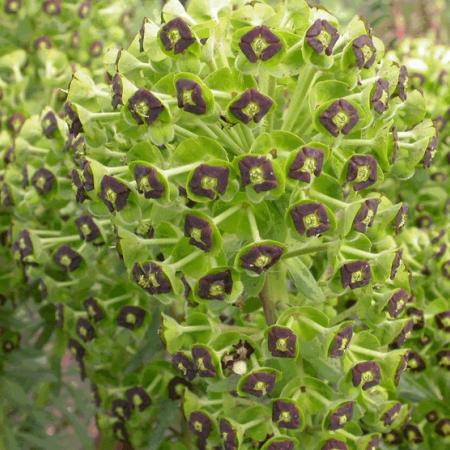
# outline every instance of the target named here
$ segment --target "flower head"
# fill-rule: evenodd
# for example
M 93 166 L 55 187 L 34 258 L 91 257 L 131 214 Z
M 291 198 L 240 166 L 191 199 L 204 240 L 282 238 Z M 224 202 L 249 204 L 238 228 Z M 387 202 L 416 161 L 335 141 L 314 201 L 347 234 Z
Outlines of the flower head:
M 230 170 L 227 167 L 215 166 L 205 164 L 201 164 L 195 168 L 189 182 L 189 187 L 192 193 L 201 197 L 206 197 L 212 200 L 216 199 L 219 195 L 223 195 L 227 189 Z
M 33 175 L 31 181 L 33 186 L 40 195 L 45 195 L 50 192 L 53 188 L 56 182 L 56 178 L 54 174 L 49 170 L 45 168 L 39 168 Z
M 118 421 L 113 424 L 113 432 L 116 439 L 122 442 L 129 442 L 129 436 L 125 425 L 123 421 Z
M 297 346 L 297 337 L 291 329 L 284 327 L 274 326 L 269 329 L 268 338 L 268 348 L 273 357 L 293 358 L 296 356 Z
M 76 339 L 70 338 L 68 342 L 68 347 L 70 351 L 74 356 L 77 361 L 82 361 L 85 355 L 85 349 L 82 344 L 79 343 Z
M 54 16 L 59 15 L 61 11 L 61 0 L 45 0 L 42 5 L 42 7 L 43 11 L 49 15 Z
M 328 439 L 321 448 L 321 450 L 348 450 L 348 448 L 346 444 L 342 441 L 335 439 Z
M 348 288 L 354 289 L 362 287 L 370 283 L 371 277 L 371 271 L 369 263 L 365 261 L 355 261 L 343 265 L 340 270 L 342 286 L 345 288 L 350 287 Z
M 240 257 L 240 263 L 242 267 L 255 273 L 260 274 L 266 271 L 271 267 L 278 262 L 284 252 L 282 248 L 275 245 L 263 244 L 256 244 L 250 248 L 247 252 Z
M 89 215 L 83 215 L 78 218 L 75 221 L 81 239 L 87 241 L 85 242 L 90 242 L 95 240 L 101 236 L 100 230 L 93 219 L 93 217 Z
M 401 357 L 395 372 L 394 379 L 395 386 L 396 385 L 398 385 L 400 381 L 402 375 L 405 371 L 407 369 L 408 359 L 408 354 L 406 351 Z
M 150 125 L 155 122 L 163 111 L 164 107 L 160 100 L 149 91 L 140 87 L 128 100 L 128 108 L 136 123 L 140 125 L 145 124 Z
M 77 321 L 76 326 L 76 330 L 78 335 L 84 342 L 88 342 L 92 341 L 95 337 L 96 336 L 95 329 L 87 319 L 83 318 L 79 318 Z
M 383 438 L 385 442 L 389 445 L 397 445 L 402 443 L 402 436 L 400 432 L 396 430 L 391 430 L 388 432 L 383 434 Z
M 196 82 L 192 80 L 188 79 L 178 79 L 175 84 L 177 93 L 177 97 L 178 107 L 186 111 L 197 115 L 201 115 L 206 113 L 207 109 L 207 105 L 202 92 L 202 87 Z
M 387 310 L 391 318 L 395 318 L 399 316 L 404 310 L 409 299 L 410 295 L 406 290 L 401 288 L 396 291 L 389 299 L 387 305 Z
M 448 260 L 442 265 L 441 270 L 441 272 L 443 275 L 445 277 L 449 279 L 450 279 L 450 260 Z
M 342 404 L 331 413 L 329 417 L 329 422 L 328 429 L 332 431 L 342 428 L 352 419 L 353 415 L 354 402 L 350 401 Z
M 110 212 L 120 211 L 126 206 L 130 190 L 126 184 L 111 176 L 105 174 L 101 181 L 100 188 L 99 197 L 107 207 Z
M 142 288 L 151 294 L 164 294 L 172 291 L 172 284 L 160 265 L 154 262 L 147 262 L 143 264 L 135 263 L 132 270 L 133 280 Z
M 181 352 L 178 352 L 172 356 L 172 363 L 173 367 L 177 369 L 187 380 L 191 381 L 195 378 L 196 374 L 196 369 L 194 364 L 192 360 L 185 354 Z
M 339 330 L 336 334 L 333 340 L 329 350 L 329 354 L 331 358 L 335 358 L 343 356 L 348 347 L 353 336 L 353 329 L 352 325 L 347 325 Z
M 98 322 L 104 319 L 105 317 L 105 313 L 103 308 L 100 304 L 95 298 L 91 297 L 90 297 L 83 301 L 84 310 L 85 309 L 90 319 L 96 322 Z
M 317 19 L 310 28 L 306 31 L 305 41 L 316 53 L 320 54 L 323 52 L 329 57 L 332 53 L 335 45 L 339 37 L 339 35 L 336 28 L 327 21 L 323 19 Z
M 409 209 L 407 204 L 403 202 L 395 218 L 395 231 L 397 234 L 401 232 L 405 225 L 407 220 L 408 209 Z
M 44 135 L 48 138 L 53 138 L 54 134 L 57 129 L 57 120 L 56 116 L 52 111 L 48 111 L 43 118 L 41 124 Z
M 240 95 L 238 99 L 232 102 L 230 109 L 231 113 L 239 120 L 246 124 L 252 121 L 258 124 L 268 112 L 273 104 L 272 99 L 262 94 L 254 88 L 250 88 Z
M 381 379 L 381 374 L 380 367 L 377 362 L 371 361 L 357 363 L 352 369 L 352 382 L 354 386 L 361 386 L 364 391 L 370 388 L 379 384 Z
M 189 415 L 188 425 L 191 432 L 197 436 L 200 440 L 206 440 L 211 433 L 213 425 L 211 419 L 204 413 L 200 411 L 194 411 Z
M 340 99 L 335 101 L 327 108 L 323 111 L 319 118 L 320 123 L 334 136 L 337 137 L 341 133 L 348 135 L 350 132 L 359 121 L 359 115 L 357 110 L 347 101 L 343 99 Z
M 396 349 L 402 347 L 405 342 L 407 338 L 410 334 L 413 328 L 414 324 L 413 320 L 409 320 L 406 324 L 402 329 L 398 335 L 391 343 L 389 346 L 392 349 Z
M 371 103 L 375 111 L 381 114 L 382 113 L 387 110 L 388 106 L 389 98 L 389 84 L 388 80 L 384 79 L 380 79 L 376 81 L 371 97 Z
M 439 366 L 448 370 L 450 370 L 450 350 L 446 349 L 447 350 L 442 350 L 437 353 L 436 356 L 437 362 Z
M 350 158 L 347 171 L 347 181 L 353 182 L 353 190 L 358 191 L 364 189 L 374 184 L 377 180 L 377 161 L 370 155 L 355 155 Z
M 295 445 L 294 441 L 288 438 L 277 437 L 276 440 L 272 441 L 267 447 L 267 450 L 294 450 L 294 445 Z
M 392 425 L 398 416 L 400 412 L 402 406 L 401 403 L 395 403 L 392 407 L 385 411 L 382 417 L 384 425 L 387 427 Z
M 294 429 L 298 429 L 300 426 L 300 412 L 297 406 L 292 402 L 279 399 L 280 400 L 275 400 L 272 404 L 272 421 L 276 424 L 278 428 Z
M 47 36 L 43 35 L 45 36 L 41 36 L 34 40 L 33 45 L 36 50 L 48 49 L 52 48 L 52 43 L 51 39 Z
M 237 432 L 232 425 L 229 420 L 225 419 L 226 418 L 221 418 L 219 422 L 219 429 L 223 444 L 224 450 L 238 450 L 239 444 Z
M 450 310 L 449 310 L 442 312 L 435 315 L 434 318 L 436 324 L 438 328 L 448 333 L 450 332 Z
M 293 222 L 298 233 L 303 235 L 305 234 L 309 237 L 323 233 L 329 229 L 330 225 L 327 213 L 325 207 L 319 203 L 304 203 L 292 208 L 290 212 Z
M 200 345 L 196 345 L 192 347 L 192 355 L 194 363 L 195 368 L 197 372 L 200 377 L 217 377 L 217 371 L 213 362 L 213 358 L 208 348 Z
M 18 12 L 22 6 L 22 0 L 6 0 L 4 9 L 7 14 L 14 14 L 18 13 Z
M 282 44 L 280 40 L 267 26 L 262 25 L 255 27 L 241 37 L 239 45 L 240 48 L 244 54 L 251 63 L 255 63 L 259 60 L 266 61 L 270 59 L 282 49 Z
M 391 268 L 390 274 L 390 278 L 392 281 L 395 277 L 402 261 L 403 250 L 398 250 L 395 254 L 395 255 Z
M 19 234 L 17 240 L 13 242 L 12 249 L 15 257 L 24 263 L 25 258 L 33 254 L 33 245 L 31 239 L 30 234 L 28 230 L 22 230 Z
M 422 163 L 425 168 L 429 168 L 431 165 L 435 155 L 437 151 L 438 143 L 437 137 L 433 136 L 430 140 L 425 152 Z
M 63 245 L 58 248 L 53 257 L 56 264 L 63 270 L 67 272 L 72 272 L 79 268 L 83 260 L 82 256 L 77 252 L 67 245 Z
M 424 360 L 419 353 L 416 352 L 412 350 L 409 350 L 408 353 L 407 357 L 408 361 L 408 369 L 413 372 L 418 372 L 422 371 L 426 369 L 426 365 Z
M 138 306 L 126 305 L 121 308 L 117 317 L 117 324 L 122 327 L 126 328 L 130 330 L 135 330 L 142 326 L 145 319 L 146 311 Z
M 78 14 L 79 18 L 84 19 L 87 17 L 91 9 L 91 0 L 85 0 L 80 3 L 78 10 Z
M 403 101 L 405 101 L 407 97 L 407 93 L 406 91 L 408 79 L 408 72 L 407 67 L 403 65 L 400 67 L 398 80 L 396 88 L 396 93 L 400 98 Z
M 164 196 L 166 189 L 160 178 L 161 176 L 155 168 L 145 165 L 135 164 L 133 172 L 138 192 L 144 195 L 145 199 L 146 198 L 158 199 Z
M 445 417 L 441 419 L 436 423 L 435 428 L 436 433 L 441 436 L 445 437 L 450 436 L 450 418 Z
M 309 183 L 311 182 L 312 174 L 319 176 L 322 171 L 324 156 L 323 150 L 305 146 L 300 149 L 288 170 L 288 177 L 292 179 L 299 180 Z
M 366 233 L 368 229 L 373 225 L 380 201 L 381 200 L 375 199 L 368 199 L 363 202 L 353 222 L 353 228 L 358 231 L 362 233 Z
M 353 51 L 356 61 L 357 66 L 361 69 L 364 68 L 368 69 L 374 64 L 376 57 L 376 49 L 371 38 L 367 35 L 362 35 L 357 38 L 353 40 L 352 47 Z
M 251 373 L 247 376 L 244 384 L 242 390 L 246 393 L 252 395 L 256 397 L 260 397 L 265 396 L 271 393 L 275 385 L 276 377 L 275 373 L 274 373 L 261 370 L 256 372 Z
M 426 417 L 427 422 L 432 423 L 436 422 L 438 419 L 439 418 L 438 415 L 437 411 L 433 410 L 432 410 L 428 412 L 425 417 Z
M 232 345 L 231 349 L 223 354 L 221 360 L 221 364 L 223 369 L 230 369 L 234 373 L 241 375 L 245 374 L 247 366 L 246 362 L 251 356 L 254 352 L 254 348 L 246 341 L 241 340 L 237 343 Z
M 166 51 L 172 52 L 176 55 L 182 53 L 194 43 L 195 39 L 189 27 L 183 19 L 178 17 L 168 22 L 161 28 L 160 37 L 162 43 Z
M 273 169 L 272 163 L 266 156 L 261 156 L 247 155 L 239 161 L 239 167 L 242 183 L 245 187 L 251 185 L 256 193 L 265 192 L 274 189 L 279 185 Z
M 132 409 L 136 409 L 142 412 L 151 404 L 151 400 L 144 388 L 135 386 L 129 389 L 125 392 L 128 402 L 131 405 Z
M 419 443 L 423 442 L 423 436 L 420 430 L 416 425 L 409 423 L 403 428 L 403 432 L 404 436 L 408 442 L 411 442 L 416 444 Z
M 185 218 L 184 231 L 184 235 L 189 238 L 189 243 L 194 246 L 206 252 L 210 251 L 213 245 L 211 224 L 206 220 L 191 214 L 187 214 Z
M 73 108 L 71 103 L 67 101 L 64 105 L 64 111 L 66 116 L 66 120 L 68 124 L 70 134 L 74 136 L 75 137 L 84 130 L 81 122 L 77 113 Z
M 208 274 L 199 279 L 198 286 L 198 296 L 203 299 L 214 300 L 224 300 L 226 295 L 230 295 L 232 291 L 233 285 L 232 275 L 230 270 L 223 270 L 225 271 L 216 272 Z
M 168 388 L 168 395 L 169 399 L 174 400 L 178 400 L 182 398 L 182 391 L 186 388 L 191 389 L 192 387 L 191 383 L 188 381 L 180 377 L 176 376 L 169 381 L 167 388 Z
M 127 400 L 119 399 L 115 399 L 112 403 L 111 411 L 113 415 L 119 419 L 124 421 L 129 419 L 131 417 L 132 409 L 131 405 L 130 404 Z
M 114 76 L 112 80 L 112 89 L 113 93 L 112 102 L 112 106 L 114 110 L 117 109 L 118 106 L 123 104 L 123 87 L 121 75 L 117 72 Z
M 424 326 L 424 311 L 415 307 L 409 307 L 406 312 L 408 316 L 412 318 L 413 322 L 413 329 L 416 330 L 422 329 Z

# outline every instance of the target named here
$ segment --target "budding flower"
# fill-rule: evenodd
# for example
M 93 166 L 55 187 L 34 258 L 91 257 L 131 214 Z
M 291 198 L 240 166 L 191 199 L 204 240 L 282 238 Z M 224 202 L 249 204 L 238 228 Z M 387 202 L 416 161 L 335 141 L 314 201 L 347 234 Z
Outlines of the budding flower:
M 387 310 L 391 318 L 397 318 L 404 310 L 408 301 L 409 297 L 409 293 L 404 289 L 399 289 L 391 296 L 387 304 Z
M 53 137 L 55 132 L 57 129 L 57 120 L 56 116 L 52 111 L 48 111 L 43 118 L 41 124 L 44 135 L 49 139 Z
M 397 337 L 393 340 L 389 346 L 392 349 L 396 349 L 402 347 L 405 342 L 407 338 L 410 334 L 413 328 L 414 324 L 415 323 L 411 320 L 410 319 L 402 329 Z
M 355 261 L 343 265 L 340 270 L 342 286 L 345 288 L 350 287 L 350 289 L 354 289 L 362 287 L 370 283 L 371 277 L 371 271 L 370 266 L 367 262 L 363 261 Z
M 275 264 L 276 264 L 283 254 L 284 250 L 280 246 L 265 244 L 255 244 L 246 252 L 240 256 L 240 265 L 244 268 L 255 273 L 260 274 L 266 271 Z
M 319 118 L 320 123 L 334 136 L 337 137 L 341 132 L 346 135 L 350 133 L 350 132 L 359 121 L 359 115 L 357 110 L 347 101 L 343 99 L 335 101 L 327 108 L 322 112 Z
M 377 362 L 371 361 L 364 362 L 358 363 L 352 368 L 352 382 L 355 387 L 361 385 L 362 389 L 366 390 L 370 388 L 379 384 L 381 379 L 381 374 L 380 367 Z
M 114 76 L 112 80 L 112 90 L 113 92 L 112 103 L 111 103 L 114 110 L 116 110 L 119 105 L 123 105 L 123 87 L 121 75 L 117 72 Z
M 297 353 L 297 337 L 294 332 L 290 329 L 285 327 L 276 326 L 272 326 L 269 330 L 268 337 L 268 348 L 273 357 L 291 358 L 295 358 Z
M 430 167 L 435 155 L 437 151 L 438 143 L 437 137 L 433 136 L 430 140 L 425 152 L 422 162 L 425 168 L 429 168 Z
M 288 170 L 288 177 L 292 179 L 304 181 L 306 183 L 310 183 L 313 173 L 316 177 L 321 174 L 324 160 L 324 153 L 322 150 L 304 146 L 297 153 Z
M 145 124 L 150 125 L 155 122 L 163 111 L 164 107 L 160 100 L 149 91 L 140 87 L 128 100 L 128 108 L 136 123 L 140 125 Z
M 207 347 L 199 345 L 194 345 L 192 348 L 192 355 L 194 363 L 195 368 L 197 372 L 200 377 L 217 377 L 217 371 L 213 361 L 213 358 L 210 351 Z
M 387 427 L 392 425 L 398 416 L 400 412 L 402 406 L 401 403 L 396 403 L 386 411 L 384 413 L 382 417 L 384 425 L 385 426 Z
M 79 268 L 83 260 L 80 254 L 67 245 L 62 245 L 56 251 L 53 258 L 56 264 L 63 270 L 67 272 L 72 272 Z
M 400 98 L 404 102 L 407 98 L 407 93 L 406 91 L 408 79 L 408 71 L 406 67 L 407 66 L 402 65 L 400 68 L 397 86 L 396 87 L 396 93 Z
M 226 167 L 216 166 L 204 164 L 201 164 L 194 169 L 189 181 L 189 187 L 192 193 L 200 197 L 205 197 L 212 200 L 225 193 L 227 188 L 230 170 Z
M 203 299 L 214 300 L 224 300 L 226 295 L 230 295 L 232 291 L 233 285 L 232 275 L 230 270 L 225 270 L 218 272 L 214 272 L 204 276 L 199 280 L 198 285 L 198 296 Z
M 239 98 L 231 103 L 230 110 L 233 115 L 239 120 L 246 124 L 252 121 L 258 124 L 268 112 L 273 104 L 272 99 L 262 94 L 258 90 L 251 88 L 245 91 Z
M 339 37 L 339 35 L 336 28 L 327 21 L 323 19 L 317 19 L 310 28 L 306 31 L 305 41 L 316 53 L 320 54 L 323 52 L 329 57 L 332 53 L 335 45 Z
M 70 102 L 66 102 L 64 105 L 64 111 L 66 116 L 66 120 L 68 124 L 70 134 L 76 137 L 79 133 L 83 132 L 83 127 L 81 122 L 77 113 L 73 108 Z
M 292 208 L 290 212 L 293 222 L 298 233 L 303 235 L 305 234 L 309 237 L 324 233 L 331 227 L 325 207 L 319 203 L 303 203 Z
M 377 180 L 377 162 L 375 158 L 370 155 L 353 155 L 350 159 L 347 170 L 347 182 L 353 182 L 353 190 L 358 191 L 364 189 L 374 184 Z
M 352 324 L 344 327 L 340 330 L 336 334 L 329 349 L 329 355 L 331 358 L 335 358 L 343 356 L 348 347 L 353 336 L 353 329 Z
M 293 402 L 280 399 L 276 400 L 272 403 L 272 422 L 276 424 L 278 428 L 294 429 L 298 429 L 301 425 L 300 420 L 300 412 L 297 406 Z
M 130 330 L 135 330 L 142 326 L 145 319 L 146 311 L 142 308 L 135 306 L 130 305 L 126 305 L 121 308 L 118 315 L 116 320 L 118 325 L 122 327 L 126 328 Z
M 244 54 L 251 63 L 255 63 L 259 60 L 266 61 L 270 59 L 282 49 L 282 44 L 280 40 L 267 26 L 262 25 L 255 27 L 241 37 L 239 45 L 240 48 Z
M 395 255 L 391 268 L 390 274 L 390 278 L 391 280 L 395 279 L 395 277 L 400 266 L 401 265 L 403 252 L 402 250 L 398 250 L 395 254 Z
M 130 190 L 126 184 L 111 176 L 105 174 L 101 181 L 100 187 L 100 191 L 98 195 L 103 202 L 111 213 L 120 211 L 126 206 Z
M 388 106 L 389 98 L 389 84 L 388 80 L 384 79 L 380 79 L 375 82 L 374 89 L 371 96 L 371 103 L 375 111 L 381 114 L 382 113 L 387 110 Z
M 175 55 L 182 53 L 192 45 L 196 41 L 189 27 L 183 19 L 178 17 L 166 23 L 160 30 L 159 36 L 164 48 L 167 52 L 171 52 Z
M 356 62 L 359 69 L 365 68 L 367 69 L 371 67 L 374 63 L 376 58 L 376 49 L 371 38 L 367 35 L 362 35 L 357 38 L 353 40 L 352 47 Z
M 403 203 L 400 208 L 395 218 L 395 230 L 396 234 L 400 233 L 406 224 L 408 211 L 408 205 L 404 203 Z

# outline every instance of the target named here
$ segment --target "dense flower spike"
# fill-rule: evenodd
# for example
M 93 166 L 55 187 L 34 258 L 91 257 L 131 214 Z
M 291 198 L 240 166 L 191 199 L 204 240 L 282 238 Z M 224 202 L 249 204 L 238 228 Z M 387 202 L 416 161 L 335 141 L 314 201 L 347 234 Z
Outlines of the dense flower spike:
M 358 112 L 351 103 L 343 99 L 334 101 L 327 109 L 325 109 L 319 117 L 320 122 L 329 132 L 331 134 L 336 137 L 341 133 L 345 134 L 349 134 L 359 121 L 359 116 Z

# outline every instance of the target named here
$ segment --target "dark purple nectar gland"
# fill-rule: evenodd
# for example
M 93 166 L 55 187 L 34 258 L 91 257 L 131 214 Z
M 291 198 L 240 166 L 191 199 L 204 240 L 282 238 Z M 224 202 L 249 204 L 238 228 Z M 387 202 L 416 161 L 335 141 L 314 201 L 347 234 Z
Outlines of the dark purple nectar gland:
M 163 111 L 164 107 L 160 100 L 149 91 L 140 87 L 128 100 L 128 108 L 136 123 L 140 125 L 145 124 L 150 125 L 155 122 Z
M 116 110 L 119 105 L 123 105 L 123 86 L 121 77 L 119 73 L 117 72 L 114 76 L 112 80 L 112 90 L 113 94 L 112 101 L 111 103 L 114 110 Z
M 250 271 L 260 274 L 264 272 L 277 263 L 283 254 L 284 250 L 282 248 L 275 245 L 261 244 L 257 244 L 246 253 L 240 256 L 240 263 L 242 267 Z
M 371 67 L 374 63 L 376 59 L 376 49 L 371 38 L 367 35 L 362 35 L 357 38 L 353 40 L 352 47 L 353 51 L 356 61 L 357 67 L 360 69 L 364 68 L 367 69 Z
M 271 160 L 264 156 L 257 156 L 249 155 L 239 160 L 239 167 L 242 184 L 245 186 L 252 186 L 255 192 L 259 193 L 268 191 L 277 188 L 278 182 L 274 172 Z
M 230 295 L 232 291 L 233 285 L 232 275 L 230 270 L 225 270 L 225 271 L 213 273 L 206 275 L 199 280 L 198 285 L 198 296 L 203 299 L 212 300 L 224 300 L 226 296 Z
M 237 432 L 232 425 L 227 419 L 221 418 L 219 421 L 219 430 L 224 450 L 238 450 L 239 446 L 238 435 L 237 437 Z
M 116 320 L 118 325 L 124 328 L 131 330 L 135 330 L 141 327 L 144 322 L 146 314 L 146 311 L 142 308 L 135 306 L 130 305 L 126 305 L 121 308 L 118 315 Z
M 189 187 L 192 193 L 201 197 L 206 197 L 212 200 L 216 199 L 219 195 L 223 195 L 226 191 L 228 184 L 230 170 L 226 167 L 214 166 L 205 164 L 201 164 L 194 169 L 189 183 Z
M 405 101 L 407 98 L 407 90 L 406 92 L 408 81 L 408 71 L 406 67 L 407 66 L 401 65 L 403 66 L 400 66 L 398 82 L 397 84 L 395 93 L 399 96 L 402 101 Z
M 342 441 L 335 439 L 328 439 L 321 448 L 321 450 L 348 450 L 348 448 L 346 444 Z
M 61 10 L 61 0 L 45 0 L 43 4 L 42 5 L 42 10 L 47 14 L 51 16 L 55 16 L 60 14 Z
M 396 403 L 382 415 L 383 425 L 387 427 L 392 425 L 398 416 L 400 412 L 402 406 L 401 403 Z
M 68 347 L 71 353 L 75 358 L 78 361 L 82 361 L 85 355 L 85 349 L 82 344 L 79 343 L 76 339 L 70 338 L 68 342 Z
M 262 26 L 257 26 L 242 36 L 240 40 L 239 47 L 246 57 L 251 63 L 255 63 L 259 60 L 266 61 L 270 59 L 282 49 L 282 45 L 281 41 L 267 26 L 261 25 Z
M 302 181 L 306 183 L 311 183 L 312 175 L 319 176 L 321 175 L 324 159 L 324 154 L 323 150 L 310 147 L 304 147 L 299 150 L 288 171 L 288 176 L 289 178 Z
M 70 134 L 71 134 L 75 137 L 84 130 L 81 122 L 77 113 L 72 107 L 71 103 L 67 101 L 64 105 L 64 110 L 66 117 L 66 121 L 68 125 Z
M 395 226 L 395 233 L 397 234 L 401 232 L 406 224 L 407 219 L 408 215 L 408 209 L 409 209 L 407 204 L 403 203 L 400 208 L 394 220 Z
M 379 384 L 381 379 L 381 374 L 380 367 L 377 362 L 371 361 L 364 362 L 358 363 L 352 368 L 352 382 L 354 387 L 361 386 L 362 390 L 366 390 Z
M 426 369 L 426 365 L 425 361 L 421 356 L 420 354 L 414 351 L 410 350 L 409 349 L 407 358 L 408 358 L 407 368 L 412 372 L 420 372 Z
M 297 429 L 301 426 L 300 419 L 300 413 L 298 407 L 294 403 L 282 400 L 275 400 L 272 404 L 272 422 L 277 425 L 278 428 L 293 429 Z
M 127 431 L 125 423 L 121 421 L 118 421 L 113 424 L 112 430 L 113 428 L 113 433 L 116 439 L 121 442 L 128 443 L 129 441 L 129 435 Z
M 425 324 L 424 315 L 424 311 L 415 307 L 409 307 L 406 312 L 409 317 L 413 320 L 413 330 L 418 330 L 423 329 Z
M 132 410 L 131 406 L 127 400 L 119 399 L 117 399 L 112 402 L 111 412 L 112 414 L 113 415 L 120 420 L 124 421 L 128 420 L 131 416 Z
M 41 36 L 34 40 L 33 45 L 34 49 L 38 51 L 38 50 L 51 49 L 52 47 L 52 43 L 51 39 L 47 36 Z
M 217 376 L 217 371 L 213 362 L 213 358 L 210 352 L 206 347 L 199 345 L 194 345 L 191 350 L 194 364 L 195 368 L 197 372 L 200 377 L 208 377 L 208 378 Z
M 371 271 L 369 263 L 365 261 L 355 261 L 343 265 L 340 270 L 342 286 L 345 288 L 356 289 L 365 286 L 370 283 L 371 277 Z
M 196 374 L 196 369 L 193 361 L 185 354 L 181 352 L 176 352 L 172 357 L 172 363 L 173 367 L 179 371 L 187 380 L 191 381 L 195 378 Z
M 353 190 L 358 191 L 366 188 L 374 184 L 377 180 L 377 162 L 375 158 L 369 155 L 353 155 L 350 159 L 347 170 L 347 181 L 353 183 Z
M 294 207 L 290 212 L 294 225 L 298 233 L 302 235 L 306 234 L 309 237 L 321 234 L 330 229 L 330 225 L 327 213 L 325 207 L 319 203 L 305 203 Z
M 359 115 L 357 110 L 347 101 L 343 99 L 334 101 L 327 109 L 325 109 L 322 113 L 319 118 L 320 123 L 329 131 L 329 133 L 336 137 L 341 133 L 348 135 L 359 121 Z
M 169 400 L 170 399 L 174 401 L 182 398 L 182 394 L 185 388 L 192 390 L 192 384 L 181 377 L 175 376 L 169 382 L 167 386 Z
M 93 340 L 96 336 L 95 329 L 92 325 L 87 319 L 83 318 L 79 318 L 77 321 L 76 326 L 76 331 L 79 337 L 85 342 L 89 342 Z
M 257 90 L 253 88 L 249 88 L 240 97 L 231 104 L 230 109 L 231 113 L 239 120 L 246 124 L 250 123 L 252 121 L 255 123 L 259 123 L 268 112 L 273 104 L 272 99 L 262 94 Z
M 371 226 L 373 225 L 378 208 L 380 200 L 376 199 L 368 199 L 363 202 L 353 222 L 353 228 L 357 231 L 362 233 L 366 233 Z
M 387 312 L 391 318 L 396 318 L 401 315 L 405 308 L 410 296 L 408 292 L 404 289 L 398 289 L 390 298 L 387 304 Z
M 397 349 L 402 347 L 409 336 L 413 328 L 414 324 L 413 320 L 409 320 L 406 324 L 402 329 L 398 335 L 391 343 L 389 346 L 390 349 Z
M 17 135 L 20 131 L 26 119 L 24 115 L 20 112 L 16 112 L 9 116 L 6 122 L 7 128 L 15 135 Z
M 339 429 L 345 427 L 348 422 L 352 420 L 353 414 L 354 402 L 350 401 L 351 402 L 346 402 L 342 404 L 330 414 L 329 419 L 329 423 L 328 428 L 331 432 Z
M 332 358 L 337 358 L 343 356 L 345 352 L 348 348 L 350 344 L 351 340 L 353 336 L 353 329 L 352 325 L 348 325 L 343 328 L 336 333 L 329 350 L 329 356 Z
M 56 116 L 52 111 L 48 111 L 43 118 L 41 122 L 43 133 L 49 139 L 53 137 L 55 132 L 57 129 L 57 120 Z
M 31 239 L 30 234 L 28 230 L 22 230 L 19 234 L 17 239 L 12 245 L 12 250 L 15 258 L 23 262 L 25 258 L 33 254 L 33 245 Z
M 206 414 L 199 411 L 195 411 L 190 414 L 188 422 L 189 430 L 201 440 L 206 440 L 212 432 L 213 424 L 210 418 Z
M 184 110 L 184 111 L 199 115 L 205 114 L 207 110 L 207 105 L 202 93 L 202 89 L 200 85 L 194 81 L 189 79 L 178 79 L 175 84 L 177 93 L 177 103 L 179 108 Z
M 103 308 L 99 302 L 94 298 L 92 297 L 88 297 L 83 303 L 84 308 L 89 318 L 95 322 L 99 322 L 105 318 L 105 313 Z
M 194 246 L 206 252 L 210 251 L 213 245 L 211 224 L 206 220 L 196 216 L 189 214 L 185 216 L 184 231 L 184 235 L 189 238 L 189 243 Z
M 96 58 L 102 55 L 103 51 L 103 43 L 100 41 L 96 41 L 92 42 L 89 48 L 89 52 L 90 56 Z
M 141 165 L 137 164 L 134 168 L 133 172 L 136 183 L 136 186 L 139 193 L 144 195 L 145 198 L 150 199 L 159 199 L 164 196 L 166 189 L 160 178 L 161 176 L 156 169 L 145 165 Z
M 429 168 L 431 165 L 437 151 L 438 143 L 437 137 L 433 136 L 430 140 L 425 152 L 422 162 L 424 168 Z
M 242 388 L 245 393 L 258 397 L 269 395 L 272 391 L 274 387 L 276 379 L 275 373 L 270 372 L 266 372 L 260 371 L 248 375 Z
M 447 350 L 442 350 L 437 353 L 436 356 L 437 362 L 439 366 L 448 370 L 450 370 L 450 350 L 445 349 Z
M 449 310 L 439 313 L 434 316 L 435 322 L 438 328 L 441 330 L 445 331 L 446 333 L 450 333 L 450 310 Z
M 450 436 L 450 418 L 442 418 L 436 423 L 435 428 L 435 432 L 439 435 L 443 437 L 445 437 Z
M 67 272 L 72 272 L 79 268 L 83 260 L 80 254 L 67 245 L 63 245 L 58 248 L 53 257 L 55 263 L 63 270 Z
M 185 21 L 181 18 L 175 18 L 162 26 L 160 33 L 160 39 L 166 51 L 172 52 L 176 55 L 182 53 L 191 46 L 195 42 L 195 38 L 191 30 Z
M 306 31 L 305 41 L 316 53 L 320 54 L 323 52 L 329 57 L 332 53 L 335 45 L 339 37 L 339 35 L 336 28 L 327 21 L 322 19 L 317 19 L 310 28 Z
M 54 174 L 49 170 L 45 168 L 41 168 L 36 171 L 33 175 L 31 181 L 33 186 L 40 195 L 45 195 L 49 193 L 53 188 L 56 182 L 56 178 Z
M 171 292 L 172 290 L 171 282 L 160 265 L 154 262 L 147 262 L 143 264 L 135 263 L 132 270 L 133 279 L 137 285 L 152 295 L 159 294 L 165 294 Z
M 403 428 L 403 434 L 407 441 L 413 443 L 417 444 L 423 442 L 423 436 L 420 430 L 416 425 L 409 423 Z
M 101 236 L 100 230 L 96 224 L 92 216 L 88 215 L 83 215 L 76 219 L 75 222 L 81 239 L 87 242 L 90 242 L 95 240 Z
M 384 79 L 380 79 L 375 82 L 373 93 L 371 97 L 371 102 L 372 106 L 376 112 L 381 114 L 388 109 L 389 97 L 389 84 L 388 80 Z
M 274 357 L 291 358 L 295 358 L 296 354 L 297 346 L 297 337 L 291 329 L 284 327 L 274 326 L 270 328 L 268 335 L 268 347 L 269 351 Z
M 286 439 L 282 438 L 278 438 L 277 440 L 271 443 L 270 444 L 267 448 L 267 450 L 294 450 L 295 448 L 295 442 L 290 439 L 286 438 Z
M 130 190 L 127 185 L 113 177 L 105 174 L 101 181 L 100 187 L 100 191 L 98 195 L 103 202 L 111 213 L 120 211 L 126 206 Z
M 137 410 L 141 412 L 148 408 L 151 404 L 151 400 L 144 388 L 135 386 L 129 389 L 124 393 L 132 410 Z
M 7 14 L 17 14 L 20 9 L 22 6 L 22 0 L 5 0 L 5 7 L 4 9 Z

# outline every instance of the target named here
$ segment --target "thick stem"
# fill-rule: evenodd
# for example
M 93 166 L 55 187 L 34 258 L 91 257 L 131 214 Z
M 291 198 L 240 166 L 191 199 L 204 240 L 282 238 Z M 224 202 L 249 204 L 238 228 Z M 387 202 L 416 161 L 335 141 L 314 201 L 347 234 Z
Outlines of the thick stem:
M 315 245 L 306 246 L 301 248 L 292 250 L 284 255 L 282 259 L 287 259 L 298 256 L 316 253 L 322 251 L 327 251 L 330 246 L 335 244 L 335 242 L 334 241 L 326 243 Z
M 254 242 L 257 242 L 261 240 L 261 239 L 257 223 L 253 212 L 251 208 L 247 208 L 247 215 L 252 235 Z

